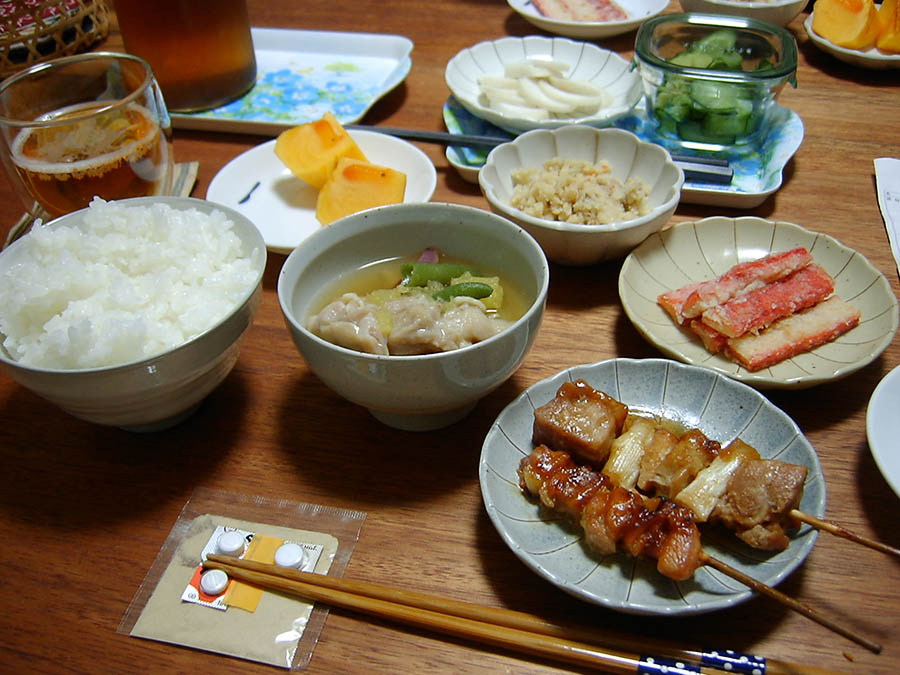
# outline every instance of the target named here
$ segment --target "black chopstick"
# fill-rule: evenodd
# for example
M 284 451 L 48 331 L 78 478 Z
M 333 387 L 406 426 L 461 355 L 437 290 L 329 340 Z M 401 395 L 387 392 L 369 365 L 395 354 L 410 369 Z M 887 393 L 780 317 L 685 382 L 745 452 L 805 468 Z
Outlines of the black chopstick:
M 456 134 L 445 132 L 403 129 L 370 125 L 348 124 L 347 129 L 382 133 L 400 138 L 458 146 L 492 148 L 511 141 L 511 138 L 478 135 Z M 670 153 L 673 159 L 684 171 L 686 180 L 694 182 L 703 182 L 717 184 L 729 184 L 733 177 L 733 171 L 729 166 L 728 160 L 719 158 L 690 156 Z

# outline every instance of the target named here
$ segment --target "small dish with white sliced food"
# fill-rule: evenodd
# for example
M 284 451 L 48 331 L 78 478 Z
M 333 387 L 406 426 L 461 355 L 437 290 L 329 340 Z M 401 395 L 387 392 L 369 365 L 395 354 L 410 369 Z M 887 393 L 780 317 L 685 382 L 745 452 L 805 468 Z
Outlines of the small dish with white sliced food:
M 477 44 L 458 53 L 447 65 L 444 78 L 455 98 L 472 114 L 510 132 L 516 133 L 538 128 L 552 129 L 573 124 L 583 124 L 601 127 L 628 113 L 641 100 L 641 82 L 630 63 L 617 54 L 590 44 L 565 39 L 531 36 L 524 38 L 506 38 Z

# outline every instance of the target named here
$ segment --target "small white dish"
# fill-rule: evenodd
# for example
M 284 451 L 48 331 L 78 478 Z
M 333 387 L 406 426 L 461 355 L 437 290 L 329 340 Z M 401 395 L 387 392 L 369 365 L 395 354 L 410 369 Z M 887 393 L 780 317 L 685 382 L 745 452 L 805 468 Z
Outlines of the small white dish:
M 802 389 L 848 376 L 875 360 L 892 341 L 898 326 L 898 304 L 889 282 L 865 257 L 828 235 L 811 231 L 792 223 L 770 221 L 755 217 L 728 218 L 717 216 L 697 221 L 679 223 L 662 232 L 652 235 L 626 258 L 619 275 L 619 295 L 626 314 L 639 332 L 665 354 L 685 363 L 701 366 L 761 389 Z M 709 353 L 692 332 L 676 325 L 656 301 L 660 293 L 696 281 L 714 278 L 739 262 L 760 258 L 772 252 L 788 250 L 803 245 L 813 255 L 813 259 L 835 278 L 835 293 L 862 312 L 859 325 L 830 343 L 757 372 L 750 372 L 722 355 Z
M 520 560 L 544 579 L 580 599 L 627 613 L 670 616 L 696 614 L 727 608 L 751 598 L 754 592 L 706 566 L 698 569 L 692 578 L 678 583 L 659 574 L 651 561 L 632 558 L 623 553 L 601 558 L 589 553 L 578 530 L 567 527 L 522 493 L 516 471 L 521 459 L 532 452 L 532 431 L 535 408 L 552 399 L 564 381 L 581 379 L 637 410 L 667 418 L 700 430 L 723 445 L 738 437 L 756 448 L 762 456 L 809 467 L 800 510 L 818 517 L 824 516 L 826 489 L 820 463 L 813 448 L 792 419 L 754 389 L 709 370 L 662 359 L 617 359 L 572 367 L 528 388 L 501 412 L 485 437 L 479 465 L 479 480 L 487 512 L 503 540 Z M 794 536 L 787 551 L 767 552 L 750 548 L 721 528 L 703 528 L 703 548 L 708 554 L 771 586 L 783 580 L 805 560 L 818 536 L 815 530 L 804 525 Z
M 897 441 L 900 436 L 900 387 L 900 366 L 897 366 L 887 374 L 875 388 L 868 404 L 866 418 L 866 430 L 869 447 L 875 461 L 884 478 L 896 494 L 900 497 L 900 451 Z
M 503 129 L 516 133 L 538 128 L 551 129 L 578 124 L 602 127 L 629 113 L 642 98 L 642 87 L 639 73 L 632 69 L 632 64 L 616 53 L 589 43 L 560 38 L 529 36 L 524 38 L 510 37 L 482 42 L 462 50 L 449 61 L 445 70 L 445 81 L 452 94 L 470 113 Z M 586 81 L 604 89 L 612 96 L 612 104 L 591 115 L 580 117 L 554 117 L 540 121 L 511 117 L 488 107 L 484 102 L 478 80 L 483 75 L 502 76 L 507 64 L 535 57 L 552 59 L 571 65 L 564 77 Z
M 864 50 L 850 49 L 838 46 L 815 32 L 812 27 L 814 11 L 805 20 L 803 25 L 811 41 L 820 49 L 846 63 L 863 68 L 879 70 L 900 68 L 900 54 L 892 54 L 881 51 L 874 47 Z
M 627 19 L 616 21 L 569 21 L 550 18 L 540 13 L 531 0 L 507 0 L 508 5 L 528 22 L 548 32 L 573 38 L 592 39 L 613 37 L 635 29 L 645 20 L 661 13 L 668 5 L 667 0 L 616 0 L 618 5 L 629 15 Z
M 746 17 L 769 22 L 781 26 L 785 26 L 798 16 L 806 6 L 808 0 L 679 0 L 684 12 L 692 12 Z
M 277 253 L 288 254 L 306 237 L 322 228 L 315 216 L 317 190 L 292 174 L 274 153 L 274 139 L 242 153 L 223 167 L 212 180 L 207 191 L 207 199 L 233 208 L 253 221 L 262 234 L 269 250 Z M 369 161 L 406 173 L 407 181 L 404 202 L 426 202 L 431 199 L 437 184 L 437 170 L 425 153 L 406 141 L 382 133 L 360 130 L 348 130 Z

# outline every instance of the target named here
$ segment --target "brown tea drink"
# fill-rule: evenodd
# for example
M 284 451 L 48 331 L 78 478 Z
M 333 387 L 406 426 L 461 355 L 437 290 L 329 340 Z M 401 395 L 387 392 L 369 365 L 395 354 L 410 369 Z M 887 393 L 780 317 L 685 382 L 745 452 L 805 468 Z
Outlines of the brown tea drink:
M 0 83 L 0 157 L 27 210 L 35 217 L 49 219 L 86 207 L 96 195 L 108 201 L 135 197 L 168 194 L 172 178 L 172 159 L 170 145 L 170 120 L 149 64 L 134 55 L 97 52 L 57 59 L 25 70 Z
M 61 120 L 75 118 L 71 123 L 27 130 L 19 134 L 12 146 L 12 161 L 19 178 L 29 192 L 52 218 L 86 207 L 95 195 L 109 200 L 160 194 L 165 180 L 168 148 L 158 125 L 147 110 L 134 103 L 97 115 L 86 117 L 99 104 L 83 104 L 71 109 L 51 113 L 47 118 Z
M 227 102 L 243 94 L 253 85 L 256 75 L 256 63 L 245 0 L 115 0 L 115 8 L 123 41 L 128 52 L 144 58 L 150 63 L 170 110 L 185 111 L 208 109 Z

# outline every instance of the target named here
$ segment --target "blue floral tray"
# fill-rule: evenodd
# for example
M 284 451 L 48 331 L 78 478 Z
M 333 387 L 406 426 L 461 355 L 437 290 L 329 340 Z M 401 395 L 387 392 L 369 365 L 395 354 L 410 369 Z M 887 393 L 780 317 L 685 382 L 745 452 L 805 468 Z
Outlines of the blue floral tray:
M 175 128 L 199 129 L 268 135 L 275 135 L 283 129 L 319 119 L 330 110 L 343 125 L 360 120 L 375 102 L 405 79 L 411 68 L 412 41 L 402 36 L 361 33 L 347 33 L 259 28 L 252 28 L 252 34 L 257 62 L 257 81 L 248 93 L 226 105 L 211 110 L 194 113 L 172 113 Z
M 734 171 L 734 178 L 730 184 L 721 186 L 703 183 L 685 182 L 682 192 L 682 201 L 691 203 L 740 208 L 749 208 L 759 205 L 771 194 L 778 190 L 782 183 L 784 167 L 800 146 L 804 135 L 804 129 L 800 116 L 786 108 L 776 105 L 774 125 L 761 143 L 705 155 L 727 158 Z M 507 137 L 512 138 L 510 134 L 472 115 L 451 96 L 444 105 L 443 114 L 446 127 L 450 133 Z M 684 149 L 674 142 L 658 136 L 641 103 L 632 114 L 614 121 L 611 126 L 628 130 L 644 140 L 659 144 L 674 152 L 699 155 L 704 154 Z M 488 149 L 451 146 L 447 150 L 448 161 L 462 167 L 477 169 L 484 165 Z

